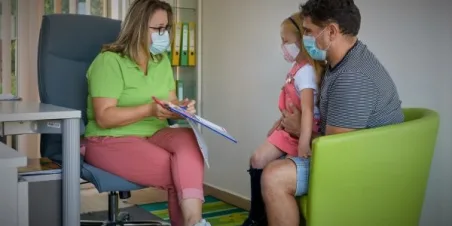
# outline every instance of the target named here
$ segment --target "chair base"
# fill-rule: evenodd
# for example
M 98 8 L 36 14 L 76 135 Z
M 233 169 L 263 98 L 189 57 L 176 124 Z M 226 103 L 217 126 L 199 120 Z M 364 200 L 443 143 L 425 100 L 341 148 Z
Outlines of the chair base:
M 132 221 L 130 215 L 125 212 L 119 212 L 119 207 L 118 205 L 119 197 L 117 192 L 110 192 L 108 198 L 108 220 L 104 221 L 98 221 L 82 220 L 80 223 L 81 226 L 170 226 L 170 223 L 163 221 L 156 220 L 146 221 Z M 126 195 L 125 198 L 131 197 Z

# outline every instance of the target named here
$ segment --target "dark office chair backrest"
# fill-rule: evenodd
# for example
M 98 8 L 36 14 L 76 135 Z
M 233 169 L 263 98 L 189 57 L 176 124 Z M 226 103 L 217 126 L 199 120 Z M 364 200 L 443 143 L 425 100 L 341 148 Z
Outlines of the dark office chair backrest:
M 87 90 L 86 72 L 91 63 L 100 52 L 103 45 L 115 41 L 119 33 L 121 24 L 120 20 L 115 20 L 94 16 L 67 14 L 55 14 L 53 15 L 47 15 L 43 17 L 39 40 L 38 59 L 38 74 L 39 94 L 42 103 L 51 104 L 81 110 L 84 123 L 86 123 L 86 112 Z M 41 155 L 53 159 L 57 161 L 61 161 L 61 135 L 42 134 L 41 139 Z

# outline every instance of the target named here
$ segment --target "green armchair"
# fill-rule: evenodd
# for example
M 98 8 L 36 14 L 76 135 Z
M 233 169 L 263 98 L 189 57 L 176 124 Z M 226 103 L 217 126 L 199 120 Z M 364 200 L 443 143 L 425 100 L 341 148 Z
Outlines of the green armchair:
M 418 226 L 428 179 L 430 166 L 435 147 L 439 124 L 439 116 L 436 112 L 426 109 L 413 109 L 404 109 L 405 122 L 401 124 L 317 138 L 313 142 L 313 152 L 310 177 L 309 194 L 300 199 L 301 211 L 308 226 Z

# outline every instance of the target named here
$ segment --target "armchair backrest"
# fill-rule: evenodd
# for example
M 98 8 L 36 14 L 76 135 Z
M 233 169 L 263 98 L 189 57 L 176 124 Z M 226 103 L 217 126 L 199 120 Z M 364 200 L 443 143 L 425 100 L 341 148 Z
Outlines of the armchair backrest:
M 393 225 L 418 225 L 428 179 L 430 166 L 435 147 L 439 124 L 439 116 L 436 112 L 426 109 L 404 109 L 405 122 L 400 124 L 330 136 L 320 137 L 313 142 L 313 157 L 308 199 L 308 225 L 364 225 L 368 226 Z
M 38 57 L 38 77 L 39 93 L 41 102 L 75 109 L 82 111 L 82 119 L 86 124 L 86 112 L 87 90 L 86 72 L 91 63 L 102 48 L 102 45 L 113 42 L 117 37 L 119 33 L 121 25 L 120 21 L 101 17 L 84 15 L 63 14 L 44 15 L 42 23 L 39 40 Z M 61 135 L 42 134 L 41 139 L 41 155 L 56 160 L 61 160 Z

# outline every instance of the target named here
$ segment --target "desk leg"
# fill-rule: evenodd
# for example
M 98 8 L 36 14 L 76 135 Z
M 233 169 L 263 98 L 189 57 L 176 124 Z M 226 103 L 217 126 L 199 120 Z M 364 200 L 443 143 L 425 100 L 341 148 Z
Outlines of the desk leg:
M 65 119 L 63 122 L 62 138 L 63 144 L 63 157 L 62 161 L 63 165 L 62 173 L 63 191 L 62 189 L 63 197 L 63 226 L 80 226 L 80 186 L 79 182 L 80 174 L 80 128 L 79 119 Z

